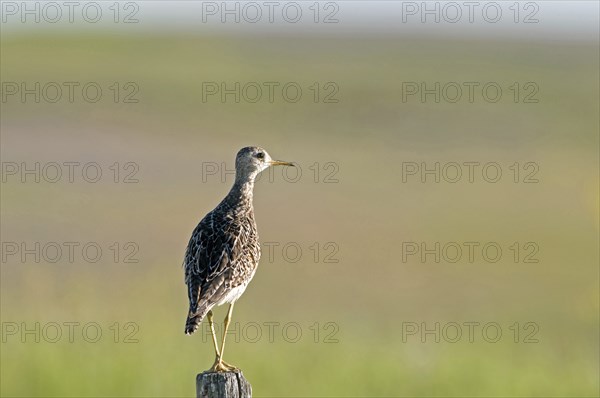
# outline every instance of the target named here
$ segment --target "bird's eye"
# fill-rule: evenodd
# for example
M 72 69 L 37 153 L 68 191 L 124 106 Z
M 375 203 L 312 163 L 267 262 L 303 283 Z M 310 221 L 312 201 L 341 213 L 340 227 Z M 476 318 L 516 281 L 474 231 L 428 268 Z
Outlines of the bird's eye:
M 259 159 L 264 159 L 264 153 L 260 152 L 258 153 L 257 153 L 256 157 Z

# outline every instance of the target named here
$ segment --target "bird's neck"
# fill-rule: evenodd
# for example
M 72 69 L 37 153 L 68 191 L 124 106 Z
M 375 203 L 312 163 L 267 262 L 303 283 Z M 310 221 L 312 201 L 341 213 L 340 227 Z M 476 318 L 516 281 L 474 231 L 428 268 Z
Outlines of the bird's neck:
M 229 199 L 234 203 L 238 203 L 252 206 L 253 193 L 254 183 L 254 178 L 236 178 L 236 180 L 230 191 L 228 195 Z

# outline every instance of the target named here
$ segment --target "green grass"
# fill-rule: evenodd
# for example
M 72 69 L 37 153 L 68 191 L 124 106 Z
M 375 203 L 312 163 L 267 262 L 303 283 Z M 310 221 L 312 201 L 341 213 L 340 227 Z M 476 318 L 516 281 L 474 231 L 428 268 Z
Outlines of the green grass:
M 288 183 L 277 173 L 275 183 L 257 183 L 255 205 L 262 242 L 299 242 L 305 253 L 297 264 L 284 262 L 280 251 L 270 263 L 265 252 L 257 276 L 235 310 L 233 320 L 241 323 L 298 322 L 304 335 L 294 344 L 279 336 L 270 343 L 265 336 L 257 342 L 230 339 L 225 359 L 241 367 L 258 397 L 313 396 L 478 396 L 598 396 L 598 49 L 594 46 L 563 44 L 502 42 L 402 40 L 282 39 L 259 40 L 192 37 L 21 36 L 2 35 L 2 81 L 134 81 L 140 86 L 139 104 L 88 103 L 23 104 L 13 100 L 1 105 L 3 162 L 95 161 L 107 167 L 116 162 L 134 161 L 140 165 L 139 184 L 114 184 L 106 178 L 99 183 L 22 184 L 12 179 L 2 185 L 2 241 L 96 241 L 106 248 L 113 242 L 137 242 L 139 264 L 113 264 L 108 253 L 99 263 L 1 263 L 1 321 L 6 323 L 99 322 L 104 334 L 100 341 L 21 342 L 20 336 L 7 336 L 1 347 L 1 396 L 193 396 L 195 375 L 212 365 L 212 344 L 201 336 L 185 337 L 182 332 L 187 306 L 180 264 L 188 237 L 198 220 L 221 199 L 232 181 L 202 180 L 203 161 L 230 162 L 239 147 L 255 143 L 266 147 L 274 157 L 300 162 L 304 175 L 297 184 Z M 336 82 L 340 88 L 338 104 L 290 103 L 201 103 L 202 81 Z M 539 103 L 402 103 L 402 81 L 497 81 L 506 87 L 515 81 L 534 81 L 540 86 Z M 500 242 L 506 252 L 500 262 L 402 263 L 401 242 L 465 241 Z M 507 176 L 498 183 L 401 183 L 402 162 L 498 162 Z M 421 342 L 417 337 L 402 342 L 402 322 L 470 322 L 499 322 L 504 334 L 500 341 Z M 509 165 L 533 161 L 539 165 L 538 184 L 512 183 Z M 537 242 L 539 263 L 514 263 L 507 248 L 514 242 Z M 339 184 L 314 183 L 310 164 L 337 163 Z M 314 262 L 309 246 L 333 241 L 339 246 L 338 263 Z M 536 322 L 538 343 L 514 343 L 510 324 Z M 111 324 L 137 323 L 136 343 L 115 342 Z M 324 343 L 324 329 L 315 344 L 311 325 L 335 322 L 337 343 Z

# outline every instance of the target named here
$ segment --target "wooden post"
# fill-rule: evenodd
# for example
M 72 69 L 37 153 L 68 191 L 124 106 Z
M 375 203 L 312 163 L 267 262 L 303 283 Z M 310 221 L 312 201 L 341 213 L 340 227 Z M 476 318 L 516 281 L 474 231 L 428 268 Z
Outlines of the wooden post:
M 196 393 L 197 398 L 251 398 L 252 392 L 251 385 L 244 377 L 241 370 L 233 372 L 225 372 L 219 373 L 206 371 L 197 375 L 196 382 Z

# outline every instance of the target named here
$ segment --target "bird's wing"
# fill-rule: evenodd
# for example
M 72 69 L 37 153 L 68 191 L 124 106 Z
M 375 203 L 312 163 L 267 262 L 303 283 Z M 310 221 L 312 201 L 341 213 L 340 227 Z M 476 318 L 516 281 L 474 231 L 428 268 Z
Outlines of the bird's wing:
M 210 298 L 219 290 L 224 281 L 223 274 L 227 271 L 228 267 L 236 258 L 241 251 L 242 241 L 238 225 L 220 219 L 212 211 L 200 222 L 194 231 L 187 248 L 184 262 L 186 279 L 185 280 L 188 286 L 188 294 L 190 301 L 190 310 L 195 311 L 200 300 Z

